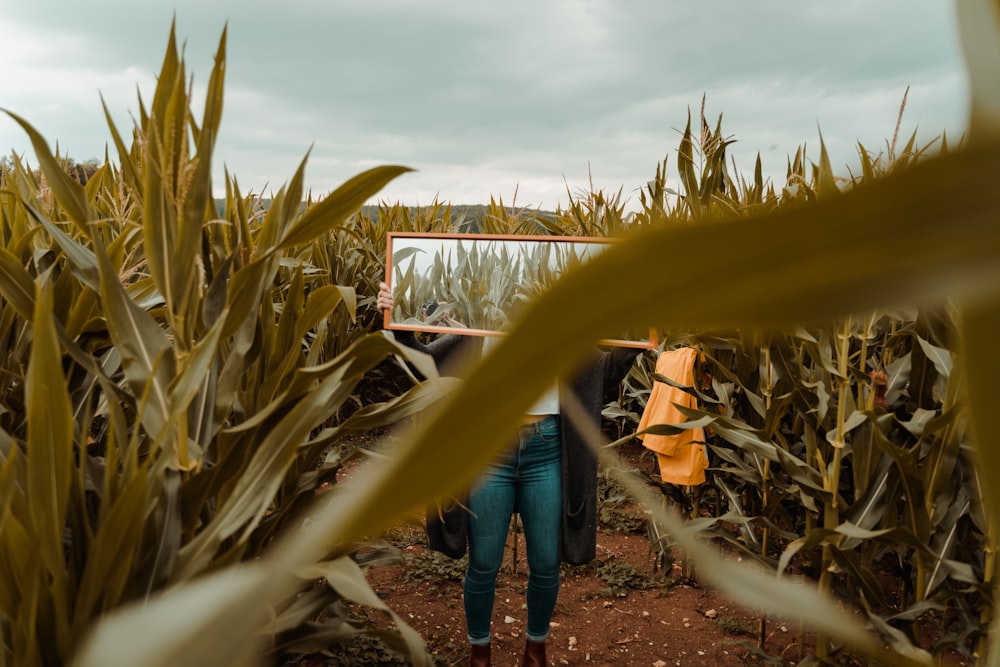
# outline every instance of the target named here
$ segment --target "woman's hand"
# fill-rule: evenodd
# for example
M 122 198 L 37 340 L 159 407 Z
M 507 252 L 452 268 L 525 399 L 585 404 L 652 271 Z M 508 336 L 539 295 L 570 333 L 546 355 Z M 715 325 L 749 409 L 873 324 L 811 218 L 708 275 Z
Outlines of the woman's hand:
M 391 311 L 393 306 L 393 298 L 391 290 L 385 282 L 380 282 L 379 287 L 379 291 L 377 297 L 377 308 L 381 311 Z

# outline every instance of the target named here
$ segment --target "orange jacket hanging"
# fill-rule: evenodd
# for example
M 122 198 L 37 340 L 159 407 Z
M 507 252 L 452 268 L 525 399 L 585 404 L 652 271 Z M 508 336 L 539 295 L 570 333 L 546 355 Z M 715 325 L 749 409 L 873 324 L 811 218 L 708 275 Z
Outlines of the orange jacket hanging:
M 657 453 L 661 478 L 663 482 L 681 485 L 699 485 L 705 482 L 705 471 L 708 465 L 704 428 L 697 427 L 674 435 L 642 434 L 638 436 L 645 447 Z M 677 406 L 696 408 L 696 398 L 690 394 L 663 382 L 655 382 L 638 425 L 639 430 L 658 424 L 680 425 L 687 420 Z M 680 348 L 676 350 L 662 352 L 657 361 L 655 372 L 685 386 L 694 386 L 694 366 L 698 351 L 692 348 Z

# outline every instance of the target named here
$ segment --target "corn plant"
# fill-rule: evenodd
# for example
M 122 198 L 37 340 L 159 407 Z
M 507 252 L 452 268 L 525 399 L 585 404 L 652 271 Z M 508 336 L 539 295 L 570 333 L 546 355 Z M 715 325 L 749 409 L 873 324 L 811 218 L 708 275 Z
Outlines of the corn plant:
M 242 196 L 234 179 L 229 183 L 222 218 L 211 197 L 211 155 L 221 116 L 226 37 L 223 33 L 208 85 L 204 115 L 197 121 L 189 107 L 186 71 L 172 31 L 151 106 L 142 104 L 130 146 L 108 118 L 119 167 L 106 163 L 83 186 L 68 175 L 61 160 L 27 121 L 8 111 L 30 137 L 40 166 L 37 176 L 15 159 L 3 171 L 0 192 L 0 333 L 3 337 L 0 425 L 0 664 L 69 664 L 95 621 L 114 609 L 258 557 L 280 532 L 301 530 L 307 508 L 325 483 L 333 483 L 340 461 L 326 462 L 325 450 L 345 434 L 368 431 L 410 412 L 429 392 L 421 387 L 390 406 L 354 411 L 348 419 L 335 419 L 364 374 L 395 349 L 383 337 L 341 336 L 332 329 L 347 320 L 357 327 L 355 286 L 332 282 L 352 269 L 349 260 L 318 252 L 317 239 L 347 233 L 344 222 L 403 167 L 381 167 L 357 176 L 320 201 L 302 208 L 303 165 L 264 211 L 256 198 Z M 271 604 L 269 618 L 249 613 L 268 638 L 260 652 L 287 650 L 303 642 L 303 619 L 328 618 L 315 630 L 330 642 L 343 641 L 362 631 L 346 617 L 341 590 L 353 598 L 366 596 L 359 566 L 386 555 L 380 552 L 340 565 L 336 559 L 357 549 L 342 542 L 313 561 L 323 573 L 303 573 Z M 420 660 L 421 642 L 410 635 L 408 649 Z

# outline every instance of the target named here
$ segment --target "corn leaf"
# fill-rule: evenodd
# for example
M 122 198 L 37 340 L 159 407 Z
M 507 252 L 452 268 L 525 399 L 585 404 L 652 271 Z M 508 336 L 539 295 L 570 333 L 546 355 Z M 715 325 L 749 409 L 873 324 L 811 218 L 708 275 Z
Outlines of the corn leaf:
M 100 613 L 116 606 L 122 601 L 120 597 L 134 574 L 120 564 L 133 562 L 140 547 L 147 509 L 149 505 L 150 481 L 144 470 L 131 475 L 122 493 L 115 499 L 108 498 L 101 522 L 93 541 L 89 557 L 80 584 L 80 590 L 77 596 L 74 615 L 78 622 L 74 625 L 81 630 L 89 625 L 89 621 Z
M 74 426 L 71 404 L 62 367 L 62 355 L 54 322 L 52 288 L 46 280 L 37 285 L 33 322 L 34 334 L 28 370 L 26 377 L 28 437 L 27 476 L 27 496 L 30 500 L 31 525 L 34 540 L 33 551 L 44 566 L 56 622 L 55 632 L 61 651 L 69 651 L 69 581 L 64 559 L 64 532 L 73 477 L 74 455 Z
M 382 601 L 371 588 L 358 564 L 351 558 L 343 557 L 333 561 L 329 561 L 306 567 L 299 572 L 300 576 L 323 580 L 349 601 L 367 606 L 387 613 L 398 627 L 409 650 L 409 655 L 422 658 L 413 664 L 419 667 L 431 667 L 432 663 L 426 656 L 423 640 L 415 631 L 403 622 L 401 618 Z
M 83 187 L 69 176 L 49 149 L 46 141 L 26 120 L 10 111 L 0 108 L 26 131 L 28 135 L 42 171 L 56 198 L 66 211 L 72 221 L 83 234 L 89 236 L 90 208 Z
M 170 406 L 169 387 L 174 378 L 175 364 L 171 343 L 158 323 L 144 310 L 139 307 L 127 295 L 105 255 L 98 252 L 102 295 L 109 332 L 122 358 L 126 376 L 135 396 L 149 395 L 142 416 L 142 422 L 148 432 L 155 437 L 167 425 L 171 411 Z
M 308 243 L 319 236 L 329 232 L 357 210 L 369 199 L 396 177 L 411 170 L 401 166 L 383 166 L 368 170 L 351 178 L 331 193 L 322 201 L 311 207 L 289 228 L 283 233 L 277 245 L 278 248 L 287 248 Z
M 34 310 L 35 297 L 34 292 L 34 284 L 31 277 L 14 255 L 0 247 L 0 293 L 24 320 L 30 321 Z
M 994 0 L 955 1 L 961 44 L 970 81 L 971 102 L 969 128 L 970 138 L 974 140 L 993 141 L 1000 139 L 1000 88 L 995 84 L 1000 78 L 1000 5 Z
M 206 577 L 192 584 L 178 586 L 154 605 L 140 603 L 126 606 L 99 625 L 84 643 L 74 662 L 77 667 L 105 667 L 109 665 L 142 665 L 146 667 L 175 667 L 179 665 L 229 665 L 240 667 L 260 664 L 253 658 L 260 654 L 255 633 L 264 623 L 266 616 L 261 600 L 274 598 L 276 590 L 288 585 L 289 575 L 268 570 L 258 564 L 242 568 L 231 568 Z

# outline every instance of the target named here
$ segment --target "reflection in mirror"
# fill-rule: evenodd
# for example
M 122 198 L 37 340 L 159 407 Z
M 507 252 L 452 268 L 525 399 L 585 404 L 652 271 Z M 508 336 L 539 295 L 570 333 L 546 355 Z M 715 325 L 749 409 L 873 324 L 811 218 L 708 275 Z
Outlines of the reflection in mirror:
M 533 297 L 546 289 L 567 269 L 586 261 L 606 248 L 607 239 L 572 237 L 535 236 L 507 236 L 464 234 L 415 234 L 389 233 L 387 241 L 387 281 L 393 293 L 393 310 L 386 315 L 386 328 L 474 335 L 497 335 L 508 329 L 510 322 Z M 650 336 L 626 336 L 619 340 L 604 342 L 613 344 L 656 348 L 655 340 Z

